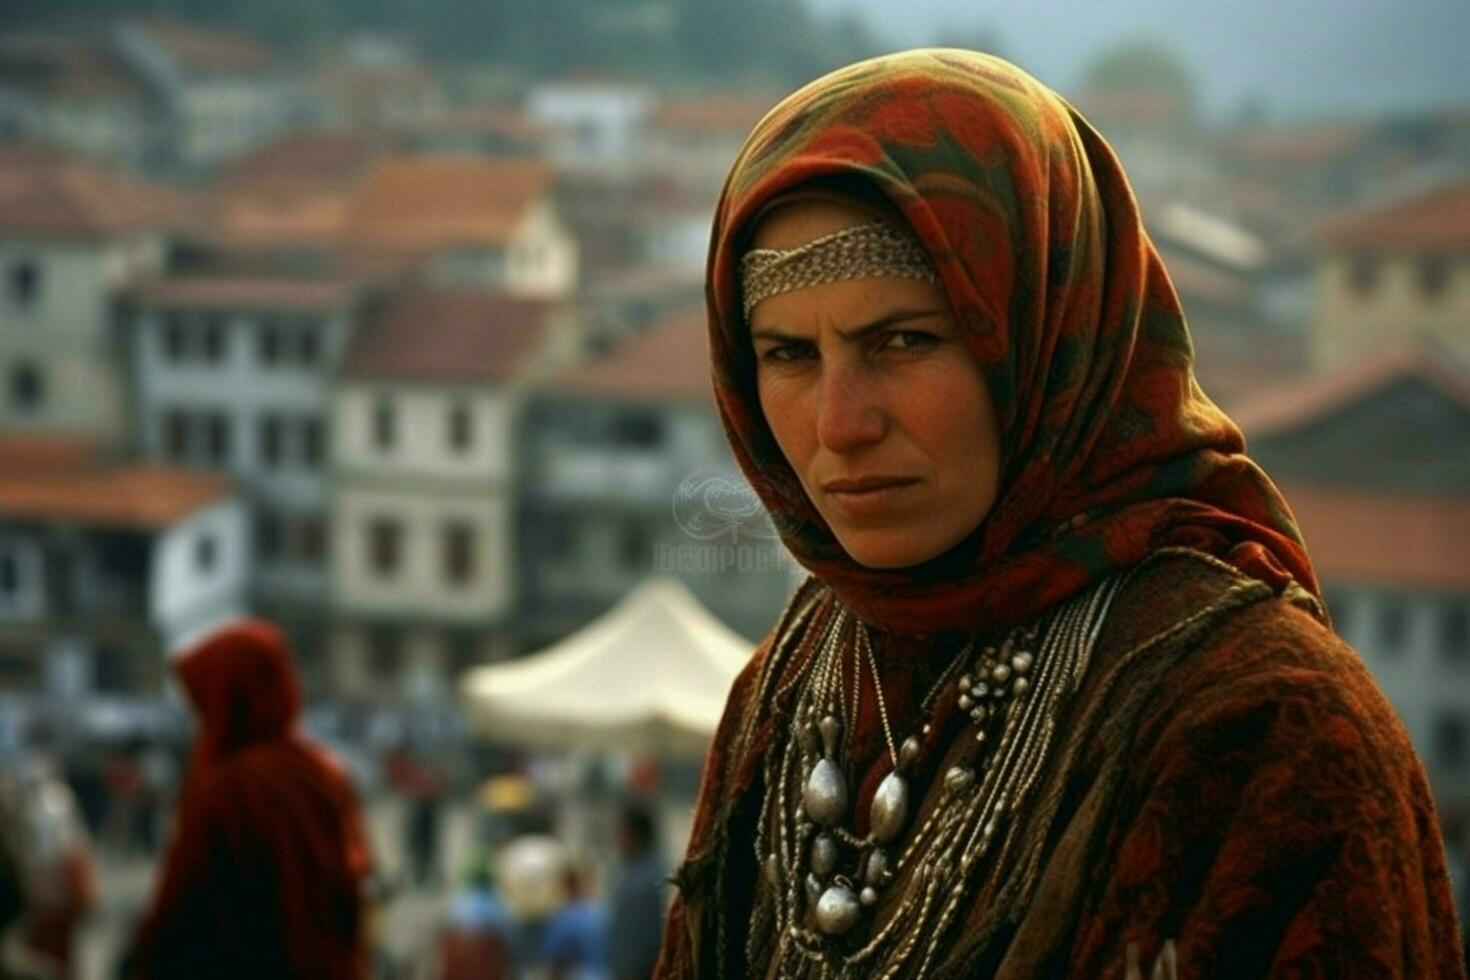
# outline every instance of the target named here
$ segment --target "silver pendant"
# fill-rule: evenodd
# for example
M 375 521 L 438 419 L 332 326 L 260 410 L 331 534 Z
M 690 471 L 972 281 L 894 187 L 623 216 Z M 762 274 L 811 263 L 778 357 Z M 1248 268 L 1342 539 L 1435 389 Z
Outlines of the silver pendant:
M 803 797 L 806 812 L 813 821 L 824 827 L 833 827 L 841 821 L 846 812 L 848 799 L 846 781 L 839 767 L 830 759 L 822 759 L 814 767 L 805 785 Z
M 908 799 L 908 786 L 906 780 L 895 771 L 886 776 L 875 792 L 870 809 L 870 832 L 873 839 L 879 842 L 888 842 L 895 838 L 902 830 L 907 817 Z
M 814 873 L 819 877 L 825 879 L 835 869 L 838 858 L 838 849 L 835 839 L 828 834 L 819 834 L 813 843 L 811 854 L 811 866 Z
M 860 915 L 860 905 L 858 899 L 849 888 L 841 885 L 833 885 L 823 892 L 817 904 L 815 919 L 817 927 L 825 934 L 832 936 L 842 935 L 851 929 L 856 923 Z

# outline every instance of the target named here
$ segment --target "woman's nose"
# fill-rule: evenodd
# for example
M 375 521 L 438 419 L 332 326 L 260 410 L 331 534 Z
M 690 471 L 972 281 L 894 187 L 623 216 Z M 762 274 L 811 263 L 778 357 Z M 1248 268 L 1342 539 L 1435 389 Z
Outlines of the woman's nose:
M 822 376 L 816 435 L 824 448 L 836 453 L 843 453 L 880 440 L 884 434 L 886 422 L 878 385 L 861 366 L 836 364 L 826 367 Z

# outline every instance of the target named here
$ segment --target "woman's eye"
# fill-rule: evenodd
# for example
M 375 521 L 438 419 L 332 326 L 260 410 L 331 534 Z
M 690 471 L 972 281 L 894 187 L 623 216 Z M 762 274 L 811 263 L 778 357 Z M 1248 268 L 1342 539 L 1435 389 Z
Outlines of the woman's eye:
M 940 338 L 933 334 L 922 331 L 901 330 L 891 332 L 885 335 L 880 346 L 884 349 L 907 351 L 917 351 L 930 349 L 939 342 Z
M 815 352 L 811 344 L 792 343 L 774 346 L 766 349 L 762 356 L 763 360 L 775 362 L 790 362 L 804 360 L 814 356 Z

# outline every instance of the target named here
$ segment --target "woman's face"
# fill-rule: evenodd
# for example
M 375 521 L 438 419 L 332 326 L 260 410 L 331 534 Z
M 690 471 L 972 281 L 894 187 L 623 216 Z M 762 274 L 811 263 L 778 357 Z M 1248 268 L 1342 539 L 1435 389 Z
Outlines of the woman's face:
M 749 314 L 756 359 L 759 398 L 767 423 L 807 494 L 847 552 L 860 564 L 878 569 L 916 565 L 942 554 L 978 527 L 995 501 L 999 472 L 999 432 L 991 397 L 939 286 L 919 280 L 887 277 L 847 280 L 800 289 L 762 299 Z M 841 229 L 875 220 L 867 211 L 837 201 L 797 201 L 773 211 L 755 227 L 753 248 L 788 249 Z

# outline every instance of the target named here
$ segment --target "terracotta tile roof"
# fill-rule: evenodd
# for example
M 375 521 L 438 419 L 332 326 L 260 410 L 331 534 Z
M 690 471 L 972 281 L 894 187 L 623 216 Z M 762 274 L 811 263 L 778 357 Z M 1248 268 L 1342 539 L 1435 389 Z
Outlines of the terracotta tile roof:
M 0 518 L 17 521 L 74 523 L 94 527 L 150 531 L 164 529 L 197 510 L 231 496 L 234 491 L 228 479 L 155 463 L 106 463 L 93 456 L 85 441 L 66 436 L 0 438 Z
M 493 159 L 449 156 L 390 159 L 377 164 L 355 201 L 346 234 L 354 244 L 374 248 L 428 250 L 472 244 L 504 244 L 526 216 L 528 208 L 551 191 L 552 171 L 544 162 L 519 158 Z
M 712 405 L 712 395 L 704 307 L 698 306 L 680 310 L 628 339 L 609 353 L 556 376 L 551 383 L 552 389 L 613 398 L 631 400 L 698 402 Z
M 356 185 L 368 172 L 379 151 L 373 140 L 362 134 L 338 132 L 299 132 L 283 136 L 254 151 L 224 171 L 214 185 L 217 192 L 236 193 L 299 193 L 305 191 L 341 191 Z
M 27 434 L 16 433 L 0 436 L 0 472 L 41 472 L 72 471 L 97 459 L 106 448 L 106 443 L 97 437 L 71 434 Z
M 479 106 L 451 110 L 422 121 L 407 123 L 397 128 L 408 134 L 452 134 L 475 133 L 499 137 L 529 146 L 538 146 L 546 143 L 550 135 L 546 128 L 518 110 L 493 106 Z
M 221 196 L 212 203 L 208 224 L 208 237 L 220 246 L 243 248 L 334 248 L 342 242 L 352 206 L 352 194 L 346 190 L 338 192 L 308 192 L 265 195 L 248 194 Z
M 742 137 L 749 133 L 771 107 L 778 101 L 778 97 L 767 98 L 754 98 L 745 95 L 727 94 L 697 98 L 675 99 L 662 102 L 655 111 L 652 122 L 654 126 L 664 129 L 703 132 L 721 132 Z
M 141 307 L 158 309 L 296 311 L 332 311 L 351 304 L 356 292 L 355 283 L 345 279 L 298 279 L 230 276 L 171 276 L 136 284 L 124 293 L 124 298 Z
M 75 237 L 104 237 L 140 229 L 180 227 L 190 219 L 191 202 L 183 193 L 100 168 L 62 152 L 30 147 L 0 149 L 0 236 Z
M 1265 130 L 1246 133 L 1227 141 L 1224 148 L 1228 154 L 1258 166 L 1298 168 L 1316 166 L 1343 158 L 1358 150 L 1366 144 L 1371 134 L 1370 126 L 1362 124 L 1345 124 L 1286 130 Z
M 130 98 L 141 98 L 144 94 L 142 83 L 112 52 L 102 45 L 78 38 L 47 35 L 20 34 L 0 37 L 0 84 L 58 99 L 96 99 L 108 101 Z
M 1393 349 L 1338 371 L 1279 386 L 1235 407 L 1231 415 L 1250 439 L 1272 436 L 1304 426 L 1406 377 L 1419 377 L 1470 408 L 1470 378 L 1449 361 L 1415 345 Z
M 165 51 L 187 72 L 200 75 L 254 74 L 268 72 L 276 66 L 276 59 L 269 49 L 240 32 L 214 27 L 206 27 L 177 20 L 159 18 L 141 22 L 136 26 Z
M 1442 249 L 1470 250 L 1470 179 L 1458 179 L 1408 198 L 1332 219 L 1322 225 L 1320 233 L 1324 242 L 1341 247 L 1371 247 L 1433 250 Z
M 408 291 L 384 297 L 377 306 L 365 314 L 342 365 L 343 376 L 357 380 L 500 381 L 512 379 L 527 366 L 546 341 L 556 315 L 556 304 L 510 297 L 504 294 L 477 290 L 461 289 L 445 291 Z
M 1470 589 L 1470 563 L 1464 559 L 1470 552 L 1470 502 L 1462 498 L 1418 496 L 1288 485 L 1282 489 L 1298 520 L 1320 579 L 1329 585 L 1338 582 L 1439 589 Z

